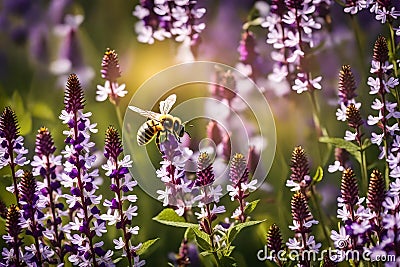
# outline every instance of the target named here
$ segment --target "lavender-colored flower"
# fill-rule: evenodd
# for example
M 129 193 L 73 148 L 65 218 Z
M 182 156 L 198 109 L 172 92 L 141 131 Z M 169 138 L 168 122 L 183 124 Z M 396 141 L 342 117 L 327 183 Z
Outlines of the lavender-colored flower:
M 274 72 L 268 77 L 276 82 L 282 82 L 285 78 L 291 86 L 293 90 L 299 93 L 306 91 L 312 92 L 316 89 L 321 89 L 320 81 L 322 76 L 312 77 L 311 73 L 304 60 L 312 47 L 316 45 L 315 43 L 314 32 L 322 28 L 317 11 L 319 5 L 323 5 L 323 9 L 330 5 L 330 1 L 294 1 L 290 0 L 284 1 L 280 0 L 272 1 L 271 13 L 265 19 L 261 26 L 269 29 L 267 43 L 271 44 L 275 50 L 272 52 L 271 56 L 276 63 L 273 69 Z
M 321 245 L 320 243 L 316 243 L 313 235 L 310 234 L 311 228 L 313 224 L 318 224 L 318 221 L 314 220 L 312 215 L 309 209 L 306 198 L 301 191 L 292 196 L 291 204 L 291 208 L 293 220 L 293 226 L 288 227 L 295 232 L 294 238 L 289 240 L 286 244 L 290 250 L 299 250 L 300 254 L 303 250 L 318 252 Z M 304 258 L 299 260 L 299 264 L 304 265 L 308 265 L 309 263 L 308 259 Z
M 232 201 L 237 200 L 239 203 L 239 207 L 234 214 L 233 218 L 238 220 L 241 222 L 245 222 L 247 217 L 244 211 L 247 204 L 244 200 L 249 196 L 250 192 L 252 192 L 256 189 L 257 179 L 251 180 L 249 178 L 249 171 L 247 167 L 247 162 L 242 154 L 236 153 L 233 157 L 230 163 L 230 175 L 229 173 L 231 184 L 226 186 Z
M 122 230 L 123 236 L 113 240 L 116 249 L 123 249 L 123 255 L 128 258 L 129 266 L 136 266 L 134 262 L 138 261 L 138 255 L 135 253 L 138 247 L 131 244 L 131 239 L 132 235 L 137 235 L 139 230 L 138 226 L 131 227 L 132 218 L 137 215 L 137 206 L 130 205 L 138 200 L 136 195 L 124 195 L 124 194 L 132 191 L 133 187 L 137 185 L 137 181 L 132 181 L 128 168 L 133 166 L 129 155 L 124 156 L 123 160 L 118 160 L 123 151 L 122 143 L 118 132 L 114 127 L 109 127 L 106 132 L 104 154 L 107 159 L 107 163 L 102 166 L 105 171 L 106 169 L 106 174 L 111 180 L 110 190 L 115 193 L 115 197 L 110 200 L 105 200 L 104 204 L 108 209 L 107 213 L 100 216 L 103 220 L 110 222 L 107 224 L 112 225 L 116 224 L 116 228 Z M 128 208 L 124 208 L 124 203 L 128 203 L 130 204 Z
M 186 147 L 183 147 L 172 134 L 167 134 L 166 140 L 160 144 L 160 150 L 164 156 L 161 162 L 160 161 L 161 166 L 157 171 L 157 176 L 166 186 L 165 190 L 158 190 L 157 192 L 159 195 L 158 199 L 163 201 L 164 206 L 170 205 L 174 207 L 178 215 L 183 216 L 187 207 L 191 206 L 194 202 L 193 195 L 187 195 L 192 192 L 193 182 L 186 177 L 185 169 L 185 165 L 193 154 L 191 150 Z
M 49 68 L 51 73 L 58 76 L 60 85 L 64 81 L 69 73 L 74 72 L 78 74 L 82 79 L 85 83 L 89 83 L 93 79 L 94 75 L 93 69 L 85 64 L 82 51 L 79 37 L 78 33 L 78 29 L 85 18 L 81 15 L 66 15 L 64 19 L 64 24 L 58 25 L 54 28 L 55 33 L 60 37 L 61 41 L 58 58 L 51 63 Z
M 388 163 L 390 170 L 389 175 L 395 178 L 400 175 L 396 161 L 393 162 L 392 159 L 397 158 L 398 152 L 396 148 L 396 134 L 399 130 L 397 121 L 400 117 L 400 112 L 396 111 L 397 103 L 393 103 L 389 101 L 391 92 L 399 83 L 398 78 L 390 77 L 393 65 L 388 63 L 389 57 L 389 53 L 387 41 L 382 35 L 375 41 L 371 72 L 372 74 L 378 77 L 368 77 L 368 85 L 371 87 L 370 94 L 377 94 L 379 98 L 376 98 L 372 103 L 371 108 L 379 112 L 377 116 L 369 115 L 367 123 L 370 125 L 377 125 L 379 129 L 379 132 L 372 132 L 371 142 L 377 145 L 381 152 L 379 159 L 385 158 Z
M 117 78 L 121 77 L 121 72 L 119 63 L 118 54 L 113 50 L 107 49 L 102 60 L 101 66 L 102 66 L 101 74 L 102 78 L 106 80 L 105 86 L 97 85 L 96 98 L 97 101 L 105 101 L 109 97 L 111 103 L 118 106 L 119 99 L 123 97 L 128 93 L 125 89 L 125 84 L 118 85 Z
M 39 191 L 38 193 L 40 210 L 43 214 L 43 224 L 46 225 L 43 235 L 51 246 L 55 248 L 54 252 L 58 257 L 57 261 L 61 264 L 64 260 L 64 256 L 66 252 L 64 249 L 63 241 L 65 237 L 64 232 L 69 230 L 67 226 L 62 226 L 62 217 L 68 215 L 68 211 L 64 210 L 64 204 L 59 201 L 61 194 L 61 173 L 59 170 L 62 164 L 61 161 L 62 157 L 61 155 L 55 156 L 54 153 L 56 149 L 52 136 L 47 128 L 40 128 L 36 137 L 36 143 L 34 159 L 31 164 L 33 167 L 33 175 L 37 176 L 39 175 L 43 177 L 43 182 L 37 181 Z
M 19 187 L 17 179 L 22 174 L 22 170 L 17 171 L 17 166 L 23 166 L 29 163 L 25 156 L 28 152 L 28 150 L 24 148 L 24 139 L 19 133 L 19 128 L 17 118 L 14 112 L 10 107 L 6 107 L 0 117 L 0 169 L 6 166 L 9 166 L 11 170 L 11 175 L 13 179 L 13 187 L 8 187 L 7 190 L 15 194 L 17 203 L 18 203 L 19 199 Z
M 178 42 L 183 42 L 188 39 L 190 42 L 192 47 L 196 47 L 199 41 L 199 35 L 205 27 L 205 23 L 199 23 L 198 20 L 203 17 L 206 11 L 205 8 L 196 8 L 197 0 L 164 0 L 160 1 L 148 0 L 142 0 L 135 8 L 133 15 L 139 19 L 135 26 L 136 33 L 138 34 L 138 41 L 143 43 L 154 44 L 155 39 L 161 41 L 167 38 L 173 38 Z
M 187 241 L 189 240 L 183 239 L 180 246 L 178 254 L 174 254 L 170 255 L 170 259 L 171 259 L 174 266 L 183 267 L 188 266 L 192 266 L 196 267 L 200 266 L 200 262 L 199 255 L 196 245 L 192 244 Z
M 6 266 L 22 266 L 24 261 L 28 257 L 25 257 L 22 250 L 21 250 L 23 243 L 22 239 L 20 235 L 22 231 L 22 229 L 20 225 L 21 221 L 21 214 L 19 208 L 15 205 L 11 205 L 8 209 L 6 220 L 6 233 L 8 234 L 2 236 L 8 246 L 2 249 L 2 257 L 3 255 L 2 263 Z
M 26 251 L 28 251 L 33 254 L 30 258 L 28 263 L 34 265 L 41 266 L 44 262 L 48 262 L 50 258 L 54 255 L 54 251 L 50 249 L 50 247 L 45 245 L 42 240 L 45 229 L 43 223 L 43 214 L 40 210 L 40 205 L 37 185 L 35 179 L 30 171 L 25 171 L 21 179 L 21 194 L 20 203 L 22 210 L 21 226 L 26 229 L 26 234 L 32 236 L 34 240 L 34 244 L 30 247 L 26 247 Z
M 96 191 L 98 188 L 98 169 L 91 170 L 96 157 L 90 154 L 90 148 L 95 145 L 90 140 L 90 133 L 97 133 L 96 124 L 91 124 L 90 119 L 91 113 L 83 113 L 84 103 L 83 91 L 78 78 L 75 74 L 71 74 L 68 78 L 64 100 L 65 108 L 59 118 L 68 126 L 69 130 L 64 131 L 66 147 L 63 153 L 66 160 L 64 164 L 64 172 L 62 176 L 62 183 L 65 187 L 70 188 L 70 194 L 63 195 L 69 207 L 74 213 L 74 221 L 69 222 L 71 233 L 66 232 L 66 237 L 71 243 L 69 260 L 75 265 L 109 266 L 113 266 L 111 258 L 113 251 L 103 251 L 103 242 L 94 243 L 94 236 L 100 236 L 106 232 L 106 222 L 100 218 L 100 211 L 97 206 L 100 202 L 102 196 L 97 196 Z

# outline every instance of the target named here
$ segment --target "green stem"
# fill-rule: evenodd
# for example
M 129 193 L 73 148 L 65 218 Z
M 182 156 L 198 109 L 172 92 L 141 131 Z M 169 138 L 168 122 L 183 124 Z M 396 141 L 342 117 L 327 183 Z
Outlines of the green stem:
M 123 130 L 123 120 L 122 115 L 121 113 L 118 105 L 114 105 L 116 112 L 118 123 L 121 130 Z
M 361 143 L 360 145 L 360 149 L 361 163 L 362 181 L 362 193 L 366 193 L 368 190 L 368 174 L 366 160 L 366 154 L 362 147 Z
M 359 69 L 364 71 L 361 72 L 362 76 L 362 80 L 365 80 L 365 76 L 366 74 L 364 70 L 365 69 L 364 58 L 364 49 L 362 40 L 361 35 L 360 27 L 358 22 L 356 16 L 352 15 L 350 16 L 351 20 L 351 23 L 356 39 L 357 46 L 358 58 Z
M 315 94 L 315 90 L 310 90 L 309 93 L 310 100 L 312 104 L 313 119 L 314 123 L 317 133 L 317 137 L 324 137 L 329 136 L 326 128 L 321 125 L 320 118 L 320 108 L 317 100 Z M 324 165 L 324 164 L 329 158 L 331 153 L 332 147 L 332 145 L 328 144 L 326 144 L 326 146 L 323 150 L 320 144 L 318 144 L 318 153 L 321 164 L 319 165 Z M 323 155 L 322 157 L 323 153 L 322 151 L 325 151 L 324 157 Z
M 320 224 L 319 224 L 322 228 L 325 239 L 329 241 L 331 247 L 333 247 L 333 244 L 329 234 L 328 233 L 326 228 L 325 217 L 324 219 L 325 214 L 321 211 L 321 207 L 317 199 L 314 188 L 312 185 L 310 188 L 311 193 L 311 197 L 315 208 L 316 208 L 318 216 L 320 220 Z

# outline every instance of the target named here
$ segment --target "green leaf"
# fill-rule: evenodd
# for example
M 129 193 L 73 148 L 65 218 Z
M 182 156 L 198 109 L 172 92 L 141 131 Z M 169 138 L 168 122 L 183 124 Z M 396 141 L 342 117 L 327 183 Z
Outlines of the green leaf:
M 365 138 L 362 145 L 362 149 L 365 150 L 370 146 L 373 144 L 371 143 L 370 139 L 366 138 L 366 140 Z
M 336 147 L 345 149 L 357 159 L 357 161 L 361 162 L 361 158 L 360 153 L 359 154 L 360 149 L 358 146 L 353 143 L 349 141 L 347 141 L 341 138 L 340 138 L 320 137 L 319 140 L 322 143 L 328 143 L 333 145 Z
M 20 115 L 21 116 L 24 112 L 25 113 L 24 107 L 23 100 L 21 96 L 17 90 L 16 89 L 13 93 L 11 100 L 10 99 L 9 104 L 13 110 L 16 113 L 18 120 Z
M 160 223 L 167 225 L 178 227 L 188 228 L 189 227 L 198 227 L 198 225 L 196 224 L 186 222 L 185 219 L 176 214 L 176 212 L 172 209 L 168 208 L 163 210 L 155 217 L 152 219 Z
M 226 267 L 233 267 L 237 266 L 236 260 L 232 257 L 228 256 L 222 256 L 219 260 L 221 265 L 219 266 Z
M 36 103 L 32 106 L 31 111 L 33 116 L 40 119 L 50 120 L 54 120 L 55 118 L 54 112 L 53 111 L 47 104 L 38 102 L 39 103 Z
M 136 252 L 137 255 L 141 255 L 145 253 L 146 253 L 147 250 L 156 242 L 161 238 L 156 238 L 154 239 L 148 240 L 143 243 L 142 244 L 142 245 Z
M 318 167 L 315 174 L 313 178 L 313 181 L 316 183 L 320 182 L 323 178 L 324 172 L 322 167 L 320 166 L 318 166 Z
M 114 261 L 113 259 L 113 263 L 117 263 L 121 261 L 123 258 L 121 257 L 116 258 Z
M 206 236 L 203 235 L 198 235 L 195 230 L 194 232 L 195 234 L 195 238 L 198 245 L 201 249 L 207 251 L 211 251 L 212 248 L 209 241 L 210 239 L 207 234 Z
M 247 204 L 245 208 L 244 213 L 248 215 L 249 214 L 255 209 L 260 200 L 259 199 L 254 201 L 253 201 Z
M 260 221 L 250 221 L 242 223 L 240 223 L 236 225 L 229 229 L 227 234 L 228 238 L 228 242 L 231 243 L 233 243 L 232 242 L 240 231 L 245 228 L 251 226 L 259 224 L 267 220 L 262 220 Z
M 23 114 L 23 115 L 19 117 L 20 133 L 23 137 L 24 136 L 28 134 L 31 133 L 32 129 L 32 118 L 30 113 L 28 112 L 27 112 Z

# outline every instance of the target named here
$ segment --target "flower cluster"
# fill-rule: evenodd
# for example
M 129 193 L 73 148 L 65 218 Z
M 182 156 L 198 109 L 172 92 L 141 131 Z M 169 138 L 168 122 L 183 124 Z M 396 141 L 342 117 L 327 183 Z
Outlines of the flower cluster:
M 366 244 L 371 226 L 369 220 L 372 219 L 370 208 L 365 208 L 363 205 L 365 198 L 360 198 L 359 195 L 358 183 L 355 175 L 352 169 L 344 169 L 342 176 L 341 191 L 341 197 L 338 197 L 338 212 L 337 217 L 342 220 L 344 225 L 340 226 L 339 231 L 332 230 L 331 238 L 334 242 L 335 247 L 340 250 L 346 251 L 347 250 L 357 250 L 362 251 L 363 246 Z M 343 258 L 338 260 L 343 260 Z
M 133 15 L 139 19 L 135 26 L 136 33 L 138 34 L 138 41 L 144 43 L 153 44 L 155 39 L 161 41 L 167 38 L 175 38 L 176 41 L 181 42 L 188 40 L 191 42 L 191 46 L 194 47 L 199 43 L 200 39 L 199 34 L 205 27 L 205 23 L 199 23 L 198 20 L 203 17 L 206 11 L 206 8 L 196 8 L 197 0 L 141 0 L 139 5 L 136 6 Z
M 19 198 L 19 192 L 18 177 L 22 176 L 23 170 L 17 170 L 17 166 L 24 166 L 28 164 L 30 160 L 27 160 L 25 155 L 29 152 L 24 146 L 24 139 L 19 133 L 19 128 L 17 118 L 14 111 L 10 107 L 6 107 L 0 117 L 0 169 L 6 166 L 9 166 L 11 170 L 11 175 L 13 179 L 13 186 L 7 187 L 7 190 L 15 195 L 18 204 Z
M 391 23 L 395 20 L 400 16 L 400 10 L 397 10 L 395 4 L 390 0 L 346 0 L 345 5 L 344 12 L 349 13 L 353 15 L 364 9 L 369 9 L 371 13 L 375 14 L 375 19 L 379 21 L 383 24 L 387 22 Z
M 2 263 L 3 266 L 23 266 L 24 262 L 28 262 L 32 256 L 30 253 L 24 254 L 21 248 L 22 248 L 23 240 L 21 236 L 22 230 L 20 223 L 21 223 L 21 214 L 19 209 L 17 205 L 11 205 L 8 209 L 6 217 L 6 233 L 8 234 L 2 236 L 8 246 L 2 249 L 2 254 L 3 258 Z
M 118 160 L 123 151 L 122 144 L 118 131 L 114 127 L 109 127 L 106 132 L 104 154 L 108 162 L 101 167 L 106 171 L 106 176 L 110 177 L 111 181 L 110 189 L 115 193 L 115 197 L 110 200 L 104 200 L 104 206 L 108 208 L 107 214 L 100 215 L 102 219 L 108 222 L 109 225 L 116 225 L 116 228 L 122 230 L 123 236 L 113 240 L 116 250 L 123 249 L 123 256 L 127 257 L 129 265 L 138 267 L 144 265 L 146 261 L 140 260 L 136 252 L 141 245 L 135 246 L 131 245 L 131 239 L 132 235 L 137 235 L 139 230 L 139 226 L 131 227 L 132 218 L 137 215 L 137 206 L 130 205 L 138 200 L 136 195 L 130 195 L 124 196 L 124 194 L 132 191 L 137 182 L 131 179 L 128 168 L 132 166 L 132 162 L 129 155 L 124 156 L 123 160 Z M 124 203 L 129 203 L 129 207 L 124 210 Z
M 95 243 L 94 236 L 101 236 L 107 232 L 106 227 L 106 222 L 100 218 L 100 209 L 96 206 L 100 203 L 102 196 L 97 196 L 98 182 L 96 179 L 99 175 L 97 169 L 91 170 L 93 164 L 96 158 L 96 156 L 90 154 L 90 148 L 94 146 L 94 143 L 90 141 L 90 133 L 97 133 L 96 124 L 91 124 L 90 119 L 91 113 L 83 113 L 84 103 L 83 91 L 78 78 L 75 74 L 71 74 L 68 79 L 64 99 L 65 108 L 60 116 L 61 121 L 68 126 L 69 130 L 63 131 L 66 136 L 65 143 L 67 144 L 62 152 L 66 160 L 64 163 L 64 171 L 62 175 L 62 185 L 67 188 L 70 188 L 70 194 L 63 195 L 71 211 L 74 215 L 74 220 L 69 222 L 70 232 L 66 232 L 66 237 L 72 244 L 69 248 L 71 254 L 68 258 L 70 262 L 84 266 L 112 266 L 112 251 L 105 251 L 102 247 L 104 242 L 99 242 Z
M 43 221 L 44 214 L 40 211 L 42 203 L 39 202 L 39 198 L 36 180 L 35 179 L 30 171 L 25 171 L 21 179 L 21 196 L 19 204 L 20 204 L 22 208 L 21 227 L 26 230 L 26 235 L 31 235 L 34 240 L 34 244 L 25 247 L 26 252 L 31 254 L 27 263 L 41 267 L 44 262 L 49 262 L 49 259 L 56 253 L 43 243 L 43 236 L 45 229 L 43 225 L 44 219 Z
M 390 170 L 389 175 L 394 178 L 400 177 L 400 172 L 398 152 L 400 147 L 399 137 L 396 133 L 400 132 L 397 120 L 400 118 L 400 113 L 398 110 L 397 103 L 391 101 L 391 91 L 400 84 L 398 78 L 392 77 L 391 74 L 391 69 L 393 69 L 393 65 L 388 62 L 389 58 L 388 51 L 388 45 L 385 38 L 380 36 L 375 43 L 372 64 L 370 72 L 375 76 L 368 77 L 368 84 L 370 87 L 370 94 L 379 96 L 375 98 L 371 106 L 372 109 L 378 112 L 378 116 L 370 115 L 368 117 L 367 125 L 377 125 L 380 130 L 377 132 L 371 132 L 371 142 L 379 147 L 381 153 L 380 154 L 379 159 L 385 158 L 389 166 Z
M 98 85 L 97 86 L 96 96 L 96 100 L 100 102 L 104 101 L 108 98 L 113 105 L 118 105 L 119 99 L 123 97 L 128 93 L 125 89 L 125 84 L 118 85 L 117 79 L 121 76 L 120 66 L 119 63 L 118 54 L 113 50 L 107 49 L 104 54 L 101 65 L 102 67 L 101 74 L 102 78 L 106 80 L 104 86 Z
M 47 128 L 43 127 L 39 129 L 36 139 L 35 155 L 31 164 L 33 168 L 33 176 L 40 176 L 43 178 L 43 182 L 37 181 L 38 194 L 40 206 L 40 211 L 43 215 L 42 221 L 45 228 L 42 235 L 48 240 L 47 244 L 54 248 L 55 255 L 57 255 L 58 261 L 62 263 L 66 252 L 64 248 L 63 241 L 65 238 L 64 231 L 68 231 L 69 226 L 62 226 L 62 217 L 68 215 L 68 211 L 64 209 L 64 204 L 60 202 L 61 193 L 61 173 L 60 169 L 62 165 L 62 155 L 55 156 L 54 153 L 56 148 L 51 134 Z
M 230 165 L 230 180 L 232 184 L 227 186 L 227 191 L 228 191 L 232 201 L 237 200 L 239 203 L 239 207 L 235 211 L 232 218 L 239 220 L 241 222 L 245 222 L 246 218 L 245 209 L 248 203 L 244 202 L 251 192 L 256 190 L 257 179 L 249 180 L 249 172 L 246 160 L 242 154 L 236 153 L 231 160 Z
M 193 153 L 190 149 L 181 145 L 172 134 L 167 134 L 166 140 L 160 144 L 160 150 L 163 155 L 162 157 L 161 166 L 157 171 L 157 176 L 166 186 L 165 190 L 158 190 L 157 192 L 159 195 L 158 199 L 163 201 L 163 206 L 171 205 L 175 207 L 178 215 L 182 216 L 185 212 L 185 208 L 192 205 L 194 200 L 192 196 L 186 197 L 192 190 L 193 182 L 186 177 L 185 168 L 185 163 L 189 160 Z
M 273 68 L 273 72 L 269 77 L 272 81 L 280 82 L 286 79 L 292 87 L 293 90 L 300 94 L 305 91 L 312 91 L 316 89 L 321 89 L 320 83 L 322 76 L 314 77 L 311 76 L 310 67 L 306 65 L 306 60 L 311 48 L 316 46 L 316 41 L 314 35 L 314 31 L 321 29 L 322 25 L 319 21 L 317 9 L 319 5 L 330 5 L 331 1 L 327 0 L 323 1 L 315 1 L 309 0 L 305 1 L 291 0 L 273 0 L 271 7 L 271 12 L 265 19 L 261 26 L 268 29 L 267 43 L 271 44 L 275 50 L 271 54 L 272 59 L 276 62 Z

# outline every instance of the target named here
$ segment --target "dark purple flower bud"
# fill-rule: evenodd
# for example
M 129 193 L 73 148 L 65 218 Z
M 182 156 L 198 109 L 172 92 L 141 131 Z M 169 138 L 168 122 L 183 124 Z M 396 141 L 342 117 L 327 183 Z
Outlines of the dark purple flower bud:
M 126 167 L 121 167 L 118 172 L 119 175 L 122 176 L 128 173 L 129 171 L 130 170 Z
M 354 77 L 350 65 L 344 65 L 341 70 L 339 74 L 338 95 L 342 102 L 347 106 L 349 100 L 353 99 L 358 95 L 355 93 L 356 87 Z
M 53 139 L 50 132 L 49 132 L 47 128 L 43 127 L 41 127 L 38 131 L 38 133 L 36 137 L 36 144 L 35 153 L 40 157 L 44 155 L 44 156 L 48 156 L 53 153 L 55 152 L 56 148 L 55 148 Z
M 91 192 L 93 189 L 93 183 L 89 182 L 87 182 L 84 187 L 87 192 Z
M 230 179 L 234 186 L 236 186 L 240 183 L 244 183 L 248 181 L 249 173 L 247 166 L 247 162 L 245 158 L 242 154 L 238 153 L 236 153 L 231 160 L 230 165 L 230 174 L 229 172 Z
M 381 36 L 379 36 L 375 43 L 373 53 L 373 59 L 381 63 L 385 63 L 389 58 L 389 54 L 388 45 L 385 37 Z
M 104 153 L 107 158 L 111 158 L 115 160 L 116 161 L 123 150 L 122 148 L 122 144 L 118 131 L 113 127 L 111 126 L 110 125 L 106 131 L 105 146 L 104 150 L 106 151 Z
M 348 169 L 344 170 L 342 174 L 341 191 L 342 198 L 345 204 L 349 205 L 352 207 L 357 203 L 359 194 L 357 181 L 354 173 L 352 169 L 348 168 Z
M 336 264 L 335 262 L 331 260 L 330 256 L 326 254 L 325 256 L 324 254 L 323 262 L 321 267 L 335 267 L 337 266 L 337 262 Z
M 114 209 L 118 209 L 119 205 L 118 201 L 114 198 L 112 200 L 111 208 Z
M 14 111 L 9 107 L 5 107 L 5 108 L 3 112 L 0 117 L 0 136 L 6 139 L 5 140 L 4 142 L 9 142 L 4 144 L 2 142 L 2 147 L 6 147 L 7 146 L 11 149 L 13 149 L 14 143 L 17 138 L 18 138 L 19 134 L 19 128 L 17 118 Z
M 352 103 L 347 107 L 346 112 L 346 116 L 348 123 L 349 126 L 355 129 L 358 129 L 363 123 L 359 109 Z
M 280 17 L 284 17 L 283 16 L 287 11 L 287 7 L 285 1 L 286 0 L 272 0 L 270 9 L 271 8 L 270 12 L 274 14 L 276 14 Z
M 377 214 L 380 214 L 380 212 L 382 208 L 382 204 L 385 198 L 385 181 L 383 176 L 379 171 L 375 169 L 371 174 L 368 189 L 367 200 L 368 198 L 368 206 L 371 210 Z
M 101 257 L 105 255 L 106 254 L 106 250 L 105 252 L 101 247 L 95 247 L 94 250 L 97 255 Z
M 304 150 L 301 146 L 296 146 L 298 147 L 295 147 L 292 153 L 291 164 L 291 169 L 292 173 L 290 177 L 290 179 L 297 182 L 301 182 L 307 174 L 308 176 L 309 174 L 309 165 L 307 157 Z
M 205 152 L 204 152 L 199 155 L 198 162 L 198 167 L 197 176 L 196 183 L 195 181 L 196 186 L 204 186 L 212 184 L 214 182 L 215 178 L 211 161 L 207 153 Z
M 69 174 L 70 177 L 72 178 L 76 178 L 78 175 L 79 174 L 77 169 L 75 168 L 73 168 Z
M 70 74 L 67 81 L 64 99 L 65 110 L 69 113 L 73 112 L 74 113 L 84 108 L 84 96 L 82 87 L 76 74 Z
M 118 55 L 114 50 L 110 50 L 108 47 L 103 57 L 101 65 L 102 68 L 101 72 L 101 76 L 102 78 L 111 82 L 116 82 L 117 78 L 121 77 L 121 74 L 119 62 Z
M 20 218 L 20 214 L 19 209 L 16 205 L 12 204 L 9 208 L 7 213 L 6 226 L 6 232 L 12 237 L 22 243 L 19 237 L 20 232 L 21 234 Z
M 304 5 L 305 0 L 286 0 L 286 5 L 290 8 L 296 9 L 298 10 L 302 10 Z
M 298 193 L 294 194 L 291 201 L 291 208 L 293 220 L 298 222 L 302 227 L 299 229 L 295 231 L 304 233 L 310 231 L 303 224 L 309 221 L 310 221 L 314 218 L 313 217 L 309 209 L 306 198 L 303 193 Z
M 100 210 L 96 207 L 98 206 L 94 206 L 91 210 L 91 213 L 94 214 L 100 214 Z
M 35 203 L 35 199 L 37 188 L 36 180 L 35 179 L 30 171 L 25 171 L 21 179 L 21 200 L 22 200 L 28 203 L 29 208 L 31 208 Z
M 111 191 L 116 192 L 118 192 L 118 186 L 115 184 L 111 184 L 110 187 Z
M 283 242 L 281 232 L 279 227 L 274 223 L 270 227 L 267 234 L 267 246 L 268 250 L 273 251 L 276 253 L 277 253 L 283 249 Z
M 129 188 L 125 185 L 123 185 L 122 188 L 122 190 L 124 193 L 129 192 Z
M 80 192 L 79 188 L 75 187 L 72 187 L 70 191 L 72 195 L 80 197 L 78 196 L 81 196 L 81 192 Z
M 339 161 L 342 167 L 343 165 L 346 168 L 350 166 L 350 162 L 349 161 L 350 155 L 348 151 L 342 148 L 335 148 L 335 160 Z

